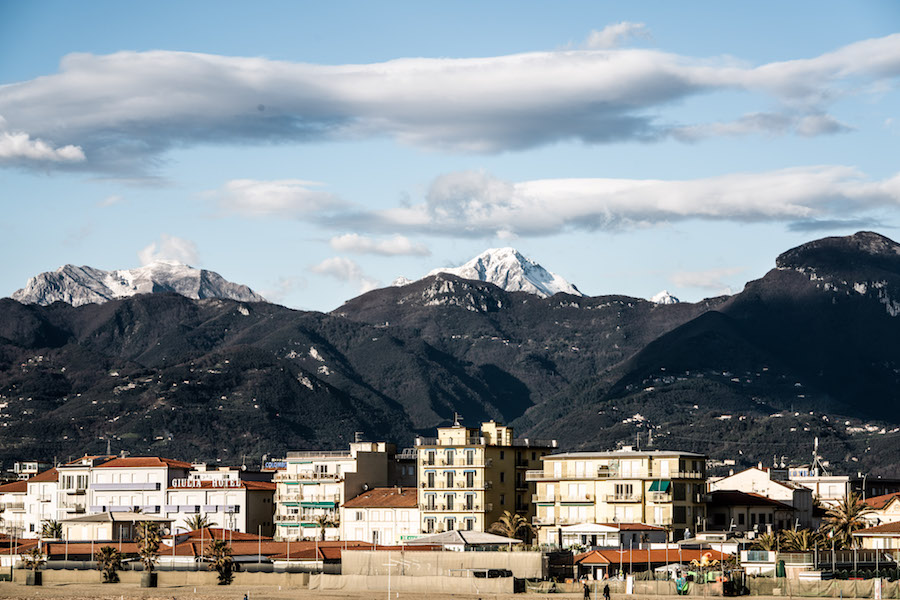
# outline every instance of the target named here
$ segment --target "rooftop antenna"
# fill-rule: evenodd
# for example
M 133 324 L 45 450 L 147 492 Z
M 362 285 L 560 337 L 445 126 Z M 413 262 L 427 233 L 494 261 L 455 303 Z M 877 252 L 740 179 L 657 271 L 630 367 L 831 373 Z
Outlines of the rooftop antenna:
M 111 440 L 108 436 L 107 441 L 106 455 L 109 456 L 111 455 Z
M 820 456 L 818 452 L 818 448 L 819 442 L 817 435 L 814 439 L 813 462 L 812 469 L 814 476 L 818 476 L 820 472 L 825 475 L 829 474 L 826 469 L 825 469 L 820 460 Z
M 459 413 L 455 412 L 454 413 L 454 427 L 460 427 L 461 425 L 460 420 L 461 422 L 462 417 Z

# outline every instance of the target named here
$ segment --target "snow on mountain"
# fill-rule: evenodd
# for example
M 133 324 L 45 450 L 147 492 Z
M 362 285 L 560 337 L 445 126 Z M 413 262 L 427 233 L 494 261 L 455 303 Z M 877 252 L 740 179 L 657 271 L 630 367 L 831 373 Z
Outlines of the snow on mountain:
M 64 265 L 55 271 L 42 273 L 29 279 L 25 287 L 13 293 L 11 297 L 21 303 L 47 305 L 60 301 L 77 306 L 94 303 L 102 303 L 110 300 L 147 293 L 174 292 L 193 299 L 208 298 L 223 298 L 250 302 L 266 300 L 246 286 L 229 282 L 216 273 L 171 261 L 157 261 L 142 267 L 129 270 L 104 271 L 87 266 Z
M 651 297 L 649 301 L 659 304 L 675 304 L 681 302 L 678 298 L 672 295 L 666 290 L 662 290 L 662 291 Z
M 524 291 L 543 297 L 548 297 L 560 292 L 578 296 L 584 296 L 577 288 L 558 275 L 548 271 L 534 261 L 525 257 L 512 247 L 487 250 L 460 267 L 435 269 L 430 272 L 429 276 L 441 273 L 449 273 L 463 278 L 490 282 L 507 291 Z
M 404 276 L 399 276 L 390 283 L 391 287 L 401 287 L 412 283 L 414 281 Z

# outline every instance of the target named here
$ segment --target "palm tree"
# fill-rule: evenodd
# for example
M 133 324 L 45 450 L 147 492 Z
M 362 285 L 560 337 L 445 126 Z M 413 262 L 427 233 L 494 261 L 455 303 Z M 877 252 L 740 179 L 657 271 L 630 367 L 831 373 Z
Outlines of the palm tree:
M 757 536 L 752 547 L 754 550 L 775 551 L 778 544 L 778 539 L 774 534 L 768 533 Z
M 226 540 L 212 540 L 204 552 L 204 557 L 211 561 L 208 569 L 217 571 L 218 577 L 219 585 L 227 585 L 231 583 L 233 579 L 233 559 L 231 555 L 231 549 Z
M 204 515 L 197 513 L 190 517 L 185 518 L 184 522 L 188 530 L 191 531 L 197 530 L 209 527 L 213 527 L 217 525 L 209 519 L 209 515 Z
M 98 568 L 102 571 L 103 579 L 103 583 L 115 583 L 119 581 L 117 571 L 123 569 L 122 555 L 117 549 L 111 546 L 103 546 L 97 552 L 95 556 Z
M 853 532 L 868 527 L 864 517 L 874 509 L 864 503 L 859 495 L 850 492 L 836 505 L 828 509 L 823 526 L 823 530 L 828 532 L 828 535 L 834 537 L 837 547 L 846 548 L 854 546 Z
M 46 561 L 45 555 L 39 547 L 35 546 L 23 554 L 22 558 L 25 568 L 30 569 L 35 573 Z
M 323 514 L 315 517 L 315 520 L 320 530 L 320 541 L 325 541 L 326 533 L 326 528 L 330 527 L 334 527 L 337 525 L 335 523 L 328 514 Z
M 526 542 L 529 537 L 535 533 L 534 527 L 526 518 L 519 514 L 508 511 L 504 511 L 500 518 L 490 527 L 489 531 L 496 534 L 511 538 L 516 538 Z
M 161 542 L 161 534 L 158 522 L 142 521 L 135 524 L 135 538 L 138 548 L 138 554 L 146 572 L 152 572 L 159 555 L 159 549 Z
M 819 532 L 808 529 L 800 529 L 798 530 L 787 530 L 782 532 L 782 549 L 789 552 L 810 552 L 824 547 L 824 536 Z
M 63 530 L 62 525 L 59 521 L 53 520 L 49 520 L 42 523 L 41 534 L 41 539 L 61 539 L 63 536 Z

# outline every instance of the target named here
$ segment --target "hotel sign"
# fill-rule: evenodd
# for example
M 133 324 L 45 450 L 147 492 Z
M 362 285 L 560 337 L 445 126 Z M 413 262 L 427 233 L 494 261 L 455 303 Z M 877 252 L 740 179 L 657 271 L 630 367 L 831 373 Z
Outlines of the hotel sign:
M 206 481 L 212 488 L 238 488 L 242 487 L 242 483 L 240 480 L 232 479 L 216 479 Z M 174 479 L 172 483 L 173 487 L 180 488 L 201 488 L 205 482 L 203 480 L 195 479 Z

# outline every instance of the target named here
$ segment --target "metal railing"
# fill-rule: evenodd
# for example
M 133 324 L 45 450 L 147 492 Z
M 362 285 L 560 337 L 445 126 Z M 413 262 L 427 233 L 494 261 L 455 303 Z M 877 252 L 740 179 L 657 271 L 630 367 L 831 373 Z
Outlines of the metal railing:
M 332 473 L 327 473 L 311 471 L 305 471 L 297 473 L 279 473 L 274 476 L 274 482 L 301 481 L 323 481 L 327 480 L 331 481 L 335 480 L 342 481 L 344 477 L 344 474 Z
M 637 502 L 641 502 L 641 496 L 634 494 L 610 494 L 603 497 L 605 502 L 620 502 L 624 503 Z
M 341 458 L 351 458 L 353 454 L 348 450 L 344 450 L 340 451 L 307 451 L 287 452 L 286 459 L 325 458 L 323 459 Z

